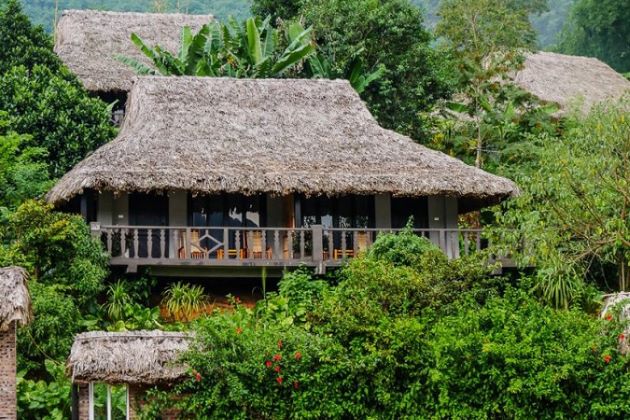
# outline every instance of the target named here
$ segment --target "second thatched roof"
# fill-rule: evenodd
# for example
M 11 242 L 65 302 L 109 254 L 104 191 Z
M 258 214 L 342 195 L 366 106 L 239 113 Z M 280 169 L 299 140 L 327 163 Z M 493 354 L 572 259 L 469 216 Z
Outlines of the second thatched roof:
M 139 77 L 130 95 L 127 115 L 118 137 L 94 152 L 63 177 L 49 193 L 48 200 L 53 203 L 64 202 L 88 189 L 119 192 L 138 192 L 184 190 L 202 194 L 219 192 L 251 194 L 257 193 L 327 195 L 391 193 L 396 196 L 449 196 L 463 198 L 472 207 L 495 203 L 518 192 L 513 182 L 467 165 L 456 159 L 418 144 L 409 138 L 380 127 L 347 81 L 288 79 L 283 80 L 174 77 Z
M 27 285 L 28 274 L 22 267 L 12 267 L 0 268 L 0 331 L 7 331 L 13 322 L 23 325 L 28 324 L 32 318 L 31 301 Z
M 514 78 L 514 82 L 525 90 L 545 101 L 558 104 L 561 110 L 565 110 L 576 101 L 581 101 L 582 111 L 586 112 L 591 109 L 593 105 L 609 99 L 616 100 L 630 90 L 630 81 L 601 61 L 595 58 L 573 56 L 547 52 L 539 52 L 527 55 L 523 69 L 518 72 Z
M 150 46 L 158 45 L 173 53 L 178 51 L 180 43 L 180 35 L 183 27 L 188 26 L 196 32 L 205 24 L 214 19 L 212 15 L 201 15 L 110 12 L 90 10 L 69 10 L 63 12 L 56 29 L 55 51 L 64 62 L 78 77 L 88 90 L 102 92 L 125 92 L 131 89 L 135 73 L 131 68 L 117 59 L 118 55 L 134 58 L 150 65 L 147 59 L 130 40 L 131 34 L 136 33 Z
M 188 350 L 192 339 L 190 335 L 183 333 L 155 331 L 132 331 L 130 332 L 90 332 L 77 335 L 73 344 L 67 366 L 73 382 L 78 383 L 98 382 L 113 384 L 140 384 L 144 385 L 167 384 L 175 382 L 183 378 L 187 371 L 186 367 L 179 362 L 179 357 Z

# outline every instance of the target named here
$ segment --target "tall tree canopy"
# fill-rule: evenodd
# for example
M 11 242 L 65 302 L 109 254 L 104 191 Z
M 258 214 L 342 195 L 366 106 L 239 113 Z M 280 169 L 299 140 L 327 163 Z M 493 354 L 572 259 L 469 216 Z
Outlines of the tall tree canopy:
M 577 0 L 572 9 L 569 18 L 564 27 L 557 47 L 558 51 L 566 54 L 592 56 L 601 59 L 619 72 L 630 72 L 630 6 L 627 0 Z
M 34 27 L 23 13 L 17 0 L 9 0 L 0 11 L 0 43 L 3 47 L 0 51 L 0 111 L 5 111 L 8 118 L 6 130 L 30 136 L 30 140 L 24 145 L 43 148 L 47 153 L 47 161 L 51 177 L 61 176 L 90 152 L 113 137 L 116 132 L 109 121 L 111 116 L 107 104 L 89 96 L 78 81 L 53 52 L 51 38 L 39 27 Z
M 255 11 L 280 17 L 285 20 L 300 18 L 313 27 L 316 40 L 323 55 L 329 58 L 333 73 L 350 75 L 358 60 L 370 72 L 381 66 L 385 69 L 383 75 L 366 89 L 362 94 L 370 109 L 382 125 L 421 140 L 426 140 L 425 124 L 421 117 L 421 112 L 430 109 L 435 102 L 449 94 L 451 72 L 444 57 L 431 48 L 432 37 L 425 27 L 422 12 L 407 0 L 384 0 L 380 1 L 366 0 L 288 0 L 279 3 L 260 0 L 255 0 L 253 6 Z
M 551 139 L 544 135 L 531 144 L 539 146 L 537 162 L 531 171 L 524 171 L 515 179 L 524 190 L 522 196 L 508 204 L 508 210 L 500 216 L 505 225 L 514 229 L 514 240 L 525 240 L 526 245 L 523 259 L 537 266 L 537 290 L 549 301 L 559 306 L 565 306 L 578 298 L 586 281 L 608 290 L 627 290 L 630 286 L 630 182 L 630 127 L 629 99 L 625 98 L 617 104 L 610 104 L 595 109 L 584 121 L 579 115 L 575 121 L 568 120 L 566 130 L 561 139 Z M 518 249 L 511 242 L 512 249 Z

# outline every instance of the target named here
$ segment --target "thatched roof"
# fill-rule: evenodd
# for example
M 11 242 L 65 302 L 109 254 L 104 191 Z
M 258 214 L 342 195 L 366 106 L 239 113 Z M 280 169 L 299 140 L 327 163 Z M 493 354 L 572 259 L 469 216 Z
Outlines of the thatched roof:
M 14 321 L 22 325 L 29 323 L 32 317 L 31 301 L 27 285 L 28 274 L 22 267 L 12 267 L 0 268 L 0 331 L 5 331 L 9 329 L 10 324 Z
M 69 374 L 75 383 L 98 382 L 116 384 L 136 384 L 151 385 L 163 383 L 172 383 L 182 378 L 186 373 L 186 367 L 177 362 L 182 353 L 188 350 L 191 340 L 191 336 L 184 333 L 153 331 L 132 331 L 130 332 L 91 332 L 79 334 L 75 338 L 67 364 Z
M 150 46 L 159 45 L 172 52 L 178 52 L 182 28 L 187 25 L 196 31 L 214 18 L 210 15 L 160 14 L 107 12 L 88 10 L 71 10 L 63 12 L 57 26 L 55 51 L 64 62 L 79 78 L 87 89 L 91 91 L 111 92 L 128 91 L 131 87 L 135 74 L 132 69 L 118 60 L 118 54 L 139 59 L 148 64 L 150 63 L 130 40 L 131 33 L 136 33 Z
M 572 56 L 546 52 L 539 52 L 527 55 L 523 69 L 518 72 L 514 78 L 515 84 L 545 101 L 556 103 L 564 110 L 576 101 L 583 100 L 582 111 L 588 111 L 593 105 L 608 99 L 618 99 L 626 92 L 630 91 L 630 81 L 598 59 L 585 57 Z
M 118 137 L 94 152 L 63 177 L 47 195 L 51 203 L 60 203 L 82 193 L 84 189 L 145 192 L 152 191 L 187 190 L 197 193 L 225 192 L 324 195 L 389 193 L 410 196 L 431 196 L 440 195 L 462 197 L 477 205 L 494 203 L 517 193 L 516 185 L 507 179 L 492 175 L 439 152 L 421 146 L 409 138 L 380 127 L 347 81 L 289 79 L 279 80 L 173 77 L 140 77 L 129 95 L 128 112 Z

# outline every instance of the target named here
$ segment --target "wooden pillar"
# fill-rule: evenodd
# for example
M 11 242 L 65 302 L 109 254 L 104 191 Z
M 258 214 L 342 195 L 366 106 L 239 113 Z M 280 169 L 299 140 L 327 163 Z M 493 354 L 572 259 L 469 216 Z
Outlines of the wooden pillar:
M 11 322 L 7 331 L 0 331 L 0 419 L 17 419 L 16 381 L 16 322 Z

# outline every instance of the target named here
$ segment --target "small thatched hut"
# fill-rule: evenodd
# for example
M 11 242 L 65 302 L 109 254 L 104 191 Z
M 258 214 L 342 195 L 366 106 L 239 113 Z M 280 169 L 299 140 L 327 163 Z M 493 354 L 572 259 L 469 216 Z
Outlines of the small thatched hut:
M 129 417 L 133 417 L 133 413 L 142 396 L 143 390 L 149 386 L 170 386 L 183 378 L 188 371 L 177 359 L 189 348 L 192 338 L 189 334 L 172 332 L 152 331 L 132 331 L 119 333 L 103 332 L 90 332 L 76 335 L 67 364 L 69 374 L 75 386 L 74 409 L 78 419 L 87 419 L 93 409 L 94 394 L 93 383 L 103 383 L 114 385 L 123 384 L 128 386 L 128 405 Z
M 630 91 L 630 81 L 601 61 L 595 58 L 573 56 L 547 52 L 538 52 L 527 55 L 523 68 L 514 76 L 514 82 L 520 87 L 545 101 L 558 104 L 561 110 L 565 110 L 577 101 L 581 101 L 582 111 L 588 111 L 595 104 L 610 99 L 618 99 L 625 93 Z
M 158 45 L 172 52 L 177 52 L 180 44 L 180 35 L 184 26 L 189 26 L 196 32 L 201 26 L 213 20 L 211 15 L 162 14 L 110 12 L 90 10 L 69 10 L 64 11 L 57 25 L 55 51 L 64 62 L 78 77 L 88 90 L 99 93 L 117 93 L 130 91 L 135 74 L 133 70 L 118 60 L 116 56 L 121 55 L 134 58 L 149 64 L 147 59 L 130 40 L 131 34 L 136 33 L 150 46 Z
M 32 317 L 30 297 L 27 286 L 27 273 L 22 267 L 0 268 L 0 419 L 15 419 L 17 410 L 16 393 L 16 328 L 18 324 L 23 325 L 29 323 Z

